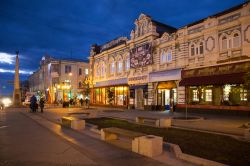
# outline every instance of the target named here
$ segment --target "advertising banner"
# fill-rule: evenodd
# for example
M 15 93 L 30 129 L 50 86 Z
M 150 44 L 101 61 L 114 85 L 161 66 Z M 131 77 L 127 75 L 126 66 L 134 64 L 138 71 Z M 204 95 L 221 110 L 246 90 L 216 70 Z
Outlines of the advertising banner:
M 141 45 L 130 50 L 130 66 L 131 68 L 135 68 L 144 66 L 149 65 L 153 63 L 152 48 L 151 44 L 147 43 L 142 45 Z

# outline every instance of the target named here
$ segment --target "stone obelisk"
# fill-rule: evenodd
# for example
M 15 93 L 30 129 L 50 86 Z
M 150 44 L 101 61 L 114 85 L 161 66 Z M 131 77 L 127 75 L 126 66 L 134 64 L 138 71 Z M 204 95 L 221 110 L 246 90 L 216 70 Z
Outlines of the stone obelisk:
M 15 72 L 15 77 L 14 84 L 13 99 L 13 104 L 14 106 L 18 106 L 21 105 L 21 94 L 20 89 L 19 74 L 19 56 L 18 58 L 19 51 L 16 51 L 16 57 Z

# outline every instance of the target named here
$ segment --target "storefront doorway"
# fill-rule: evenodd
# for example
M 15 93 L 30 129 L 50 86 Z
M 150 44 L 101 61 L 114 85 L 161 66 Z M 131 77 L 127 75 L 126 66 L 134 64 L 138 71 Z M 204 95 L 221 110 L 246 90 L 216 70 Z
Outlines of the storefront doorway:
M 162 82 L 158 84 L 158 91 L 157 98 L 158 105 L 160 105 L 164 107 L 164 110 L 170 111 L 174 111 L 174 106 L 176 105 L 177 95 L 176 84 L 173 82 Z

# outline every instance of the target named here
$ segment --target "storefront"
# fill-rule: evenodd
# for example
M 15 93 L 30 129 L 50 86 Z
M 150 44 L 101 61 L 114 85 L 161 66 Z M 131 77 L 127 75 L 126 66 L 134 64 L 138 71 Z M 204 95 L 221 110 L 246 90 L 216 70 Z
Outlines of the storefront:
M 129 102 L 130 108 L 140 109 L 144 109 L 144 106 L 147 105 L 148 105 L 148 75 L 144 75 L 140 76 L 137 76 L 128 78 L 129 87 L 130 91 L 130 98 Z
M 172 70 L 169 70 L 157 72 L 150 73 L 149 76 L 149 82 L 152 82 L 154 88 L 151 90 L 156 91 L 154 99 L 155 100 L 154 103 L 158 106 L 160 110 L 168 110 L 174 111 L 175 105 L 177 104 L 178 92 L 178 83 L 181 78 L 181 69 L 176 69 Z
M 241 62 L 243 63 L 238 63 L 227 65 L 223 65 L 203 68 L 188 70 L 184 70 L 182 73 L 183 80 L 180 82 L 180 86 L 185 86 L 185 96 L 187 104 L 192 107 L 203 108 L 207 108 L 204 106 L 214 106 L 213 108 L 219 109 L 222 108 L 229 108 L 225 106 L 230 106 L 230 108 L 239 106 L 245 106 L 249 105 L 249 99 L 247 91 L 243 86 L 244 82 L 244 76 L 246 73 L 246 71 L 250 71 L 250 62 Z
M 91 104 L 98 105 L 107 105 L 118 106 L 127 107 L 128 105 L 128 98 L 129 88 L 127 84 L 127 79 L 125 78 L 126 79 L 108 80 L 110 81 L 97 82 L 91 92 L 92 94 Z

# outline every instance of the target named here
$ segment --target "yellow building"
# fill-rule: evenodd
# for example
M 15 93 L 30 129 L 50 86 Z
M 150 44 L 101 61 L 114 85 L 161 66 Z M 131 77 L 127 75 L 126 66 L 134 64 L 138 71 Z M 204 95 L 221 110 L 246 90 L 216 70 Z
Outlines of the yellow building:
M 247 90 L 242 87 L 244 82 L 243 77 L 247 71 L 250 71 L 250 3 L 245 3 L 240 5 L 177 29 L 171 26 L 160 23 L 154 20 L 149 16 L 142 14 L 134 21 L 135 27 L 130 34 L 130 38 L 122 37 L 113 40 L 102 45 L 93 45 L 90 54 L 90 77 L 92 81 L 91 103 L 97 105 L 109 105 L 140 109 L 161 110 L 172 110 L 176 107 L 181 109 L 188 104 L 188 107 L 198 108 L 225 109 L 248 109 L 249 100 L 247 98 Z

